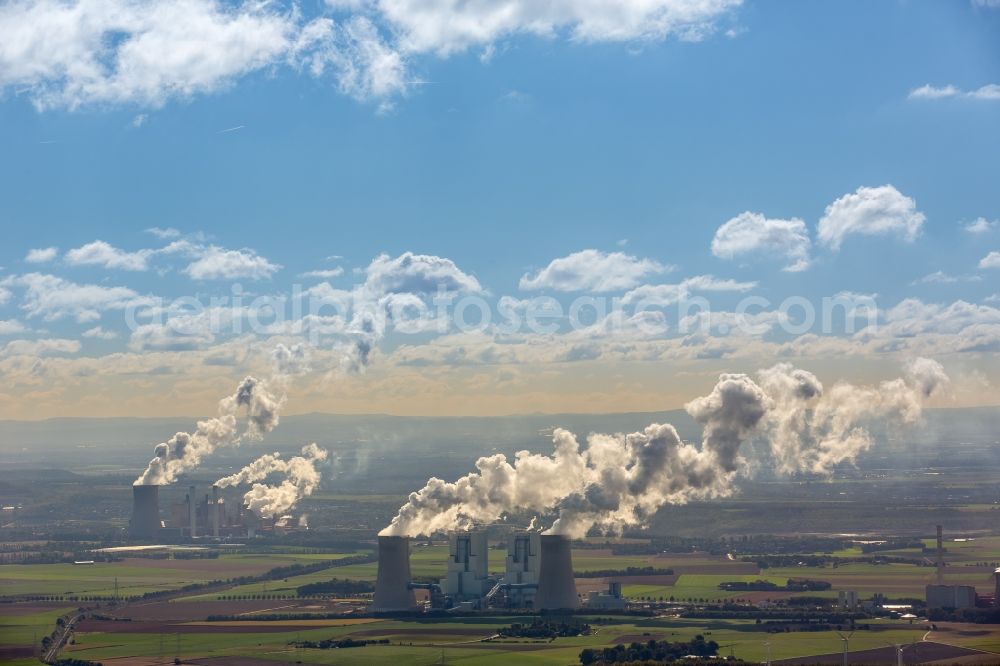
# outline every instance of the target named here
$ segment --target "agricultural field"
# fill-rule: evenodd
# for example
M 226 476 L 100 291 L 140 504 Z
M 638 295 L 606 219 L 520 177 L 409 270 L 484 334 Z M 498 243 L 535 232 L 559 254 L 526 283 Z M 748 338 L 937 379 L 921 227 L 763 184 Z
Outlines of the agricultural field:
M 646 619 L 619 619 L 603 625 L 595 618 L 582 618 L 595 624 L 592 635 L 541 641 L 526 639 L 490 640 L 498 627 L 530 618 L 504 617 L 471 617 L 442 620 L 337 620 L 324 627 L 293 621 L 263 628 L 259 622 L 231 623 L 210 627 L 205 623 L 151 626 L 149 633 L 118 633 L 88 632 L 83 625 L 67 655 L 101 661 L 105 663 L 151 664 L 176 655 L 203 663 L 226 663 L 213 660 L 224 657 L 259 659 L 260 663 L 283 662 L 342 664 L 442 663 L 493 664 L 510 663 L 516 653 L 517 663 L 562 665 L 576 663 L 581 650 L 635 641 L 658 640 L 689 640 L 699 633 L 721 644 L 721 654 L 732 654 L 748 660 L 782 659 L 840 650 L 842 643 L 836 631 L 769 634 L 750 621 L 723 620 L 710 622 L 667 618 Z M 852 637 L 851 650 L 862 650 L 920 641 L 928 627 L 898 623 L 874 623 L 870 630 L 856 632 Z M 942 628 L 941 637 L 975 649 L 1000 649 L 1000 632 L 978 632 L 965 624 Z M 361 648 L 333 650 L 297 649 L 288 644 L 294 641 L 349 638 L 360 640 L 389 640 L 391 645 L 372 645 Z

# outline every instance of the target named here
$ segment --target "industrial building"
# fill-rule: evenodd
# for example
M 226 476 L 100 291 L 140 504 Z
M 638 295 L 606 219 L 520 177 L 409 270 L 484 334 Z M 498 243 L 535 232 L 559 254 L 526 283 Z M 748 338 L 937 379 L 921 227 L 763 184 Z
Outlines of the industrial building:
M 418 609 L 414 589 L 424 589 L 430 591 L 430 607 L 457 610 L 475 610 L 489 607 L 528 608 L 547 610 L 580 608 L 580 600 L 577 594 L 571 559 L 570 539 L 555 535 L 540 535 L 536 532 L 515 532 L 509 536 L 504 574 L 490 574 L 488 563 L 489 548 L 488 535 L 484 530 L 449 533 L 449 553 L 446 575 L 437 583 L 419 583 L 412 580 L 410 573 L 408 537 L 379 536 L 378 572 L 372 610 L 376 612 L 406 612 Z M 610 609 L 624 607 L 619 587 L 594 597 L 595 607 Z
M 417 609 L 416 599 L 411 583 L 412 579 L 409 556 L 409 538 L 398 536 L 378 536 L 378 560 L 377 577 L 372 608 L 373 612 L 398 612 L 413 611 Z
M 621 582 L 609 582 L 607 593 L 595 591 L 588 592 L 586 599 L 586 604 L 587 608 L 603 610 L 624 610 L 627 605 L 627 601 L 622 597 Z
M 449 551 L 447 576 L 441 579 L 441 590 L 455 602 L 463 602 L 481 599 L 495 586 L 495 580 L 490 578 L 488 566 L 489 555 L 487 533 L 483 531 L 473 531 L 469 532 L 453 532 L 449 534 Z
M 966 585 L 949 585 L 945 584 L 944 561 L 943 530 L 942 525 L 936 525 L 936 579 L 935 584 L 926 586 L 925 591 L 925 599 L 928 608 L 952 608 L 956 609 L 973 608 L 977 606 L 977 596 L 975 587 Z
M 133 513 L 129 525 L 129 535 L 131 539 L 146 540 L 151 540 L 156 538 L 162 526 L 159 514 L 159 485 L 133 485 Z
M 133 485 L 133 511 L 129 526 L 129 538 L 144 541 L 176 542 L 192 539 L 223 539 L 252 537 L 259 533 L 272 531 L 285 532 L 308 528 L 303 518 L 295 516 L 282 516 L 267 520 L 261 519 L 238 502 L 227 503 L 216 486 L 212 486 L 211 492 L 198 497 L 197 488 L 192 484 L 182 500 L 171 505 L 169 509 L 169 518 L 165 521 L 160 518 L 160 485 Z
M 539 580 L 540 568 L 540 538 L 538 532 L 513 532 L 508 539 L 504 578 L 506 599 L 506 606 L 514 608 L 528 608 L 533 606 Z

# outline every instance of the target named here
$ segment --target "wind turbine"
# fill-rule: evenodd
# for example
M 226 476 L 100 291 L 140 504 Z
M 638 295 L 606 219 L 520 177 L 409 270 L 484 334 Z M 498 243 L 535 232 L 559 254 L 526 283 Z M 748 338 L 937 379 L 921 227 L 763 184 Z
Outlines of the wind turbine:
M 843 666 L 848 666 L 849 641 L 854 632 L 852 631 L 846 636 L 839 632 L 837 632 L 843 642 Z

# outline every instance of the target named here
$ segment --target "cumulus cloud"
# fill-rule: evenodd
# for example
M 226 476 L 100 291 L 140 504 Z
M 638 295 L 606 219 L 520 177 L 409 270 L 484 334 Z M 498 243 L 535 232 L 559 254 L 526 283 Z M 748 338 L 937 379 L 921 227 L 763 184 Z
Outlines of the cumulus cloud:
M 78 352 L 82 346 L 78 340 L 55 339 L 15 340 L 11 341 L 0 348 L 0 357 L 19 356 L 39 357 L 54 354 L 72 354 Z
M 973 221 L 963 225 L 963 229 L 967 232 L 973 234 L 984 234 L 996 229 L 1000 226 L 1000 220 L 988 220 L 984 217 L 978 217 Z
M 252 72 L 284 63 L 305 61 L 311 50 L 301 41 L 314 30 L 313 23 L 303 23 L 298 11 L 264 3 L 247 2 L 229 5 L 213 0 L 78 0 L 63 3 L 54 0 L 21 0 L 5 4 L 0 11 L 0 86 L 23 89 L 40 109 L 105 104 L 134 104 L 158 108 L 168 100 L 213 92 Z
M 689 297 L 694 291 L 725 292 L 746 292 L 756 287 L 757 282 L 743 282 L 730 279 L 720 279 L 710 275 L 702 275 L 688 278 L 676 284 L 642 285 L 625 293 L 622 298 L 622 304 L 631 305 L 641 303 L 648 305 L 670 305 Z
M 484 291 L 476 278 L 460 270 L 452 260 L 432 255 L 423 255 L 406 252 L 393 259 L 385 254 L 376 257 L 367 268 L 365 287 L 368 291 L 380 294 L 415 293 L 420 294 L 432 294 L 441 289 L 448 291 L 474 293 Z
M 155 227 L 151 227 L 144 230 L 148 233 L 158 238 L 166 240 L 167 239 L 175 239 L 180 237 L 181 233 L 178 229 L 170 227 L 166 228 Z
M 363 2 L 327 0 L 328 10 L 307 17 L 296 3 L 207 0 L 15 0 L 0 7 L 0 87 L 26 94 L 38 109 L 123 105 L 157 108 L 174 99 L 185 99 L 227 88 L 250 74 L 285 70 L 322 78 L 328 76 L 342 93 L 360 100 L 380 100 L 379 110 L 391 106 L 390 97 L 405 94 L 415 82 L 408 72 L 411 58 L 425 53 L 446 56 L 479 46 L 492 54 L 496 41 L 523 35 L 550 37 L 565 35 L 575 42 L 659 41 L 668 37 L 696 41 L 709 35 L 742 0 L 594 0 L 584 3 L 567 0 L 501 0 L 497 2 L 454 3 L 448 0 L 375 0 Z
M 127 252 L 115 247 L 104 241 L 98 240 L 66 252 L 65 261 L 71 265 L 95 265 L 110 269 L 118 269 L 130 271 L 145 271 L 149 269 L 148 259 L 153 255 L 153 251 L 144 249 L 134 252 Z
M 551 261 L 548 265 L 532 276 L 526 274 L 520 279 L 519 288 L 523 290 L 551 289 L 558 291 L 585 291 L 604 292 L 628 289 L 638 285 L 646 276 L 667 271 L 669 267 L 649 259 L 642 259 L 620 252 L 607 253 L 592 249 L 586 249 Z
M 283 267 L 271 262 L 250 249 L 230 250 L 215 246 L 210 246 L 200 252 L 200 256 L 184 268 L 183 272 L 191 278 L 199 280 L 233 279 L 268 280 Z
M 900 193 L 892 184 L 877 187 L 860 187 L 853 193 L 845 194 L 826 207 L 825 213 L 818 225 L 818 237 L 821 242 L 835 250 L 839 249 L 844 239 L 849 235 L 896 235 L 912 243 L 920 234 L 925 218 L 924 214 L 917 210 L 915 200 Z
M 7 320 L 0 320 L 0 335 L 9 335 L 22 333 L 28 330 L 26 326 L 20 321 L 13 319 Z
M 793 272 L 805 270 L 809 265 L 809 251 L 811 243 L 805 222 L 799 218 L 785 219 L 770 219 L 761 214 L 747 211 L 729 220 L 717 229 L 711 245 L 712 254 L 717 257 L 727 259 L 753 254 L 762 254 L 783 257 L 788 263 L 783 270 Z
M 1000 268 L 1000 252 L 996 251 L 990 251 L 979 263 L 979 267 L 985 269 Z
M 476 47 L 486 47 L 499 40 L 521 34 L 550 37 L 565 33 L 576 42 L 614 42 L 664 39 L 669 36 L 695 41 L 704 38 L 715 30 L 717 22 L 740 4 L 740 0 L 596 0 L 584 3 L 573 0 L 499 0 L 492 2 L 455 2 L 448 0 L 375 0 L 368 5 L 399 35 L 400 48 L 408 52 L 429 52 L 444 56 Z M 343 4 L 336 0 L 332 0 L 332 4 Z
M 329 269 L 322 269 L 309 271 L 301 273 L 299 277 L 325 279 L 332 279 L 343 275 L 344 269 L 340 267 Z
M 963 275 L 959 276 L 951 275 L 942 271 L 936 271 L 916 280 L 911 283 L 911 285 L 930 284 L 952 284 L 960 282 L 972 282 L 981 280 L 980 276 L 970 275 Z
M 54 247 L 49 247 L 45 248 L 33 249 L 28 252 L 24 260 L 29 263 L 46 263 L 55 259 L 58 254 L 58 248 Z
M 127 287 L 111 287 L 89 284 L 79 284 L 51 275 L 36 273 L 30 273 L 24 275 L 6 278 L 0 282 L 0 287 L 18 287 L 24 289 L 24 297 L 20 305 L 29 318 L 40 317 L 47 321 L 52 321 L 68 317 L 74 318 L 80 322 L 94 321 L 100 317 L 103 312 L 110 310 L 122 310 L 128 307 L 147 303 L 148 299 Z
M 82 337 L 86 338 L 104 340 L 113 340 L 119 337 L 117 333 L 105 329 L 99 326 L 87 330 L 82 333 Z
M 919 100 L 935 100 L 958 97 L 977 100 L 985 100 L 989 101 L 1000 100 L 1000 84 L 991 83 L 972 90 L 965 91 L 953 85 L 937 86 L 926 84 L 910 91 L 908 98 Z

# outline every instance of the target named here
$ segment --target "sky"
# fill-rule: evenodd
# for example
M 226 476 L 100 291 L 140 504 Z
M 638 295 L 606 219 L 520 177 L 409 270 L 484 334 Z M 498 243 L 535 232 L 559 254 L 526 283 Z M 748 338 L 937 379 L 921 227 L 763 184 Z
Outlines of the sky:
M 0 417 L 205 415 L 247 373 L 270 378 L 288 393 L 286 412 L 445 414 L 646 411 L 676 408 L 710 388 L 721 372 L 753 372 L 786 361 L 813 371 L 825 382 L 876 383 L 896 376 L 917 355 L 941 361 L 954 383 L 936 406 L 993 405 L 1000 374 L 1000 4 L 992 0 L 942 2 L 786 3 L 745 0 L 493 0 L 336 0 L 287 3 L 17 0 L 0 5 L 0 374 Z

